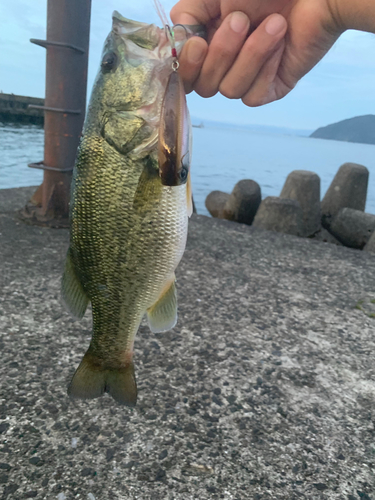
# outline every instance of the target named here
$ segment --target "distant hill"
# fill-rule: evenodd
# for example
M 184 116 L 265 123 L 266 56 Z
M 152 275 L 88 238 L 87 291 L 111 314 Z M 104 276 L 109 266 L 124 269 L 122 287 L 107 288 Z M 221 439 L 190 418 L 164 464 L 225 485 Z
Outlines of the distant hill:
M 364 115 L 341 121 L 318 129 L 309 137 L 335 140 L 368 144 L 375 144 L 375 115 Z

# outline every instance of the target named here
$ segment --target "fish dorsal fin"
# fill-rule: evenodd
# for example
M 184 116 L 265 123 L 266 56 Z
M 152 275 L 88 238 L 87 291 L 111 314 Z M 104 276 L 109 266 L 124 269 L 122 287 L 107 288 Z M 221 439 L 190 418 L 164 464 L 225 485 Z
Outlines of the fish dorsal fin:
M 167 283 L 162 292 L 159 298 L 155 304 L 147 310 L 147 316 L 150 329 L 154 333 L 158 333 L 167 331 L 173 328 L 177 321 L 177 297 L 175 285 L 175 277 L 174 274 L 172 280 Z
M 187 209 L 188 218 L 189 216 L 190 218 L 193 212 L 193 204 L 192 189 L 191 178 L 191 174 L 189 171 L 186 187 Z

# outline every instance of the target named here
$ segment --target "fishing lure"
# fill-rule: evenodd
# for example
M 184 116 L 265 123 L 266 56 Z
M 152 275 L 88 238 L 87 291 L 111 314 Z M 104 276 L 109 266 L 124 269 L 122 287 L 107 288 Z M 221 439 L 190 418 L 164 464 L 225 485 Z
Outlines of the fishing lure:
M 176 186 L 184 183 L 188 181 L 191 158 L 192 135 L 190 117 L 187 104 L 183 82 L 178 71 L 179 66 L 175 44 L 174 31 L 166 24 L 165 29 L 167 37 L 171 46 L 172 60 L 172 71 L 168 80 L 164 96 L 160 120 L 158 157 L 159 161 L 159 172 L 162 184 L 169 186 Z

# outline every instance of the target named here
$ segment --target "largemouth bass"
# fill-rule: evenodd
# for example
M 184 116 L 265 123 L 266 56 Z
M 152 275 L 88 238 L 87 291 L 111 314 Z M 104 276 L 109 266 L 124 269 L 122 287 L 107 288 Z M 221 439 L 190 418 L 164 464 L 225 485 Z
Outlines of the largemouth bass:
M 136 404 L 137 392 L 133 363 L 133 342 L 144 314 L 153 333 L 172 329 L 177 320 L 177 302 L 174 272 L 183 254 L 187 236 L 188 218 L 192 211 L 189 165 L 191 151 L 187 151 L 187 138 L 183 140 L 184 152 L 175 170 L 169 161 L 167 169 L 174 171 L 173 185 L 164 185 L 159 163 L 159 130 L 162 114 L 163 100 L 172 70 L 171 50 L 164 30 L 152 25 L 131 21 L 114 12 L 112 30 L 105 43 L 100 70 L 94 85 L 73 175 L 70 212 L 71 222 L 70 242 L 62 283 L 62 296 L 69 309 L 77 317 L 81 319 L 90 301 L 92 305 L 93 333 L 91 343 L 68 388 L 68 394 L 78 398 L 95 398 L 107 392 L 119 403 L 132 406 Z

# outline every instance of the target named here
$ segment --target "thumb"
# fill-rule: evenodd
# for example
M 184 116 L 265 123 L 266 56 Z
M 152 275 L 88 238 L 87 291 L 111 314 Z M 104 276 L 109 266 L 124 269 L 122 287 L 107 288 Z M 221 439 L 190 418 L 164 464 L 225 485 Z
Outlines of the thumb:
M 220 2 L 213 0 L 180 0 L 172 9 L 170 13 L 171 19 L 174 24 L 201 25 L 201 24 L 205 25 L 210 21 L 220 15 Z

